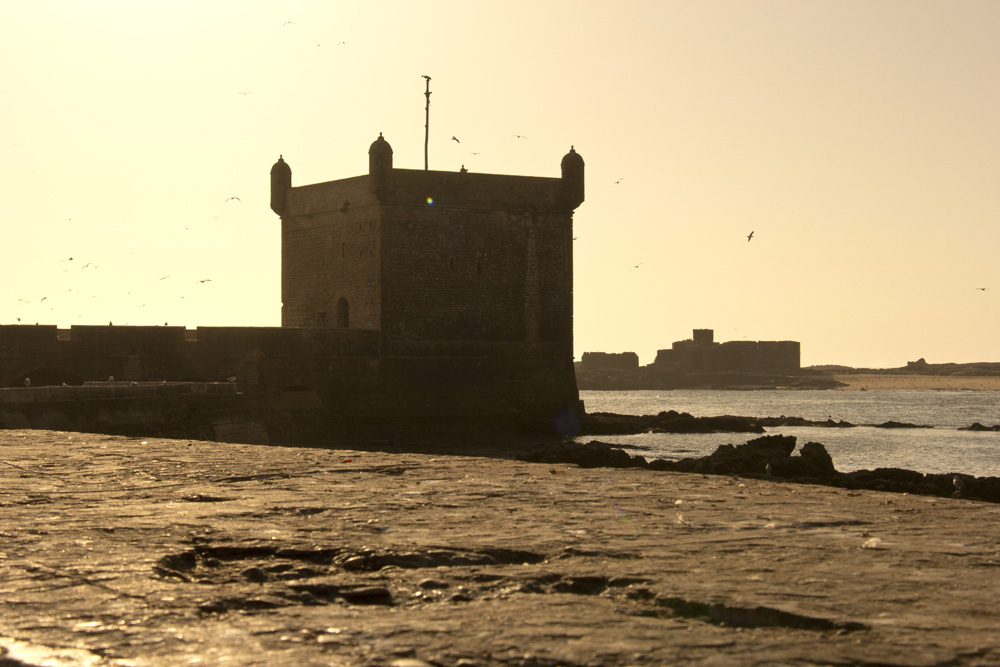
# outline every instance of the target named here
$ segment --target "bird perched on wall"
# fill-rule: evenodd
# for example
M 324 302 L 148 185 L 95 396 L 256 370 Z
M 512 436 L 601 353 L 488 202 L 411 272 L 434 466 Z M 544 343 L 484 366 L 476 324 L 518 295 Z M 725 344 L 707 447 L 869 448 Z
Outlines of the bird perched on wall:
M 749 235 L 747 237 L 747 241 L 750 242 L 754 235 L 754 231 L 751 231 Z
M 29 387 L 31 386 L 31 382 L 29 377 L 28 379 L 27 376 L 24 381 L 24 385 L 25 387 Z

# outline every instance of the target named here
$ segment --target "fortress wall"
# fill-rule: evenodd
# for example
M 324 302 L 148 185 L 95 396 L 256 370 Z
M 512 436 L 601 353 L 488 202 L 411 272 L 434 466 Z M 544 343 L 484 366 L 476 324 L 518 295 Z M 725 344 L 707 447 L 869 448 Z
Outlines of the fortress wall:
M 56 325 L 0 325 L 0 351 L 11 353 L 22 351 L 50 348 L 58 343 L 59 337 L 59 331 Z
M 106 381 L 110 375 L 121 381 L 159 382 L 164 381 L 223 381 L 235 375 L 249 391 L 262 384 L 261 374 L 265 360 L 278 365 L 289 363 L 296 373 L 314 373 L 323 369 L 322 360 L 378 355 L 379 332 L 368 330 L 311 330 L 258 327 L 204 327 L 190 332 L 178 327 L 71 327 L 64 339 L 42 346 L 21 347 L 18 342 L 25 335 L 11 327 L 0 328 L 0 386 L 23 385 L 23 376 L 32 377 L 34 385 Z
M 425 205 L 428 197 L 433 198 L 434 206 L 480 208 L 498 210 L 534 209 L 539 211 L 566 210 L 561 202 L 562 180 L 557 178 L 401 169 L 392 169 L 392 190 L 383 200 L 386 204 L 409 205 Z
M 348 211 L 352 208 L 364 208 L 374 206 L 377 202 L 370 190 L 368 174 L 354 177 L 320 183 L 297 186 L 289 188 L 286 193 L 286 215 L 307 217 L 323 213 L 338 212 L 348 203 Z
M 348 305 L 348 327 L 380 328 L 380 213 L 368 188 L 368 176 L 289 189 L 287 210 L 282 219 L 282 327 L 332 328 L 338 326 L 338 303 L 343 297 Z
M 534 214 L 524 211 L 501 211 L 435 207 L 386 206 L 383 218 L 383 327 L 392 341 L 407 339 L 538 341 L 572 340 L 572 306 L 571 217 L 567 214 Z
M 801 369 L 800 352 L 800 343 L 795 341 L 760 341 L 758 350 L 762 366 L 770 372 L 797 372 Z
M 134 384 L 117 383 L 67 387 L 0 388 L 0 428 L 29 428 L 130 435 L 193 438 L 231 442 L 268 443 L 269 439 L 262 413 L 251 400 L 238 393 L 235 384 L 176 383 L 168 384 Z

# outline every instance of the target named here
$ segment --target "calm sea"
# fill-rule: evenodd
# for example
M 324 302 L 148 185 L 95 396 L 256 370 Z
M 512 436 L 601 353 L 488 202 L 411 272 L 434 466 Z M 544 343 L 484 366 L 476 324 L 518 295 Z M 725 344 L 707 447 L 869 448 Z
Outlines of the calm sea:
M 988 426 L 1000 423 L 1000 392 L 888 390 L 871 391 L 797 390 L 724 391 L 701 390 L 674 390 L 666 391 L 580 391 L 588 412 L 610 412 L 622 414 L 652 414 L 671 409 L 699 417 L 725 415 L 761 417 L 793 416 L 813 420 L 842 420 L 857 424 L 880 424 L 891 420 L 934 427 L 927 429 L 885 429 L 862 425 L 854 428 L 786 427 L 767 429 L 768 434 L 796 435 L 799 445 L 812 441 L 824 444 L 839 472 L 886 467 L 903 468 L 928 473 L 963 473 L 979 476 L 1000 476 L 1000 432 L 973 432 L 956 430 L 976 422 Z M 650 458 L 676 459 L 709 455 L 721 444 L 742 444 L 756 435 L 723 433 L 691 435 L 671 434 L 644 434 L 629 436 L 600 436 L 601 441 L 639 446 L 645 450 L 632 452 Z M 585 443 L 594 437 L 577 438 Z

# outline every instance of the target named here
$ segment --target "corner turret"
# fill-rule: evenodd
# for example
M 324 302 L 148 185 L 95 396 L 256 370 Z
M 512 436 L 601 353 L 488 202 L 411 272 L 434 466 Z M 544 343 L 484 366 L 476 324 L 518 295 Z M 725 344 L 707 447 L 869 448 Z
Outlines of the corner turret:
M 270 206 L 277 215 L 283 216 L 286 208 L 287 192 L 291 185 L 291 168 L 284 162 L 283 157 L 279 155 L 279 159 L 272 167 L 270 171 L 271 183 L 271 197 Z
M 380 131 L 379 137 L 371 145 L 369 151 L 369 181 L 372 192 L 380 199 L 392 186 L 393 150 Z
M 585 164 L 583 159 L 575 150 L 572 145 L 570 151 L 563 158 L 561 162 L 562 190 L 562 200 L 571 209 L 578 207 L 584 200 L 584 170 Z

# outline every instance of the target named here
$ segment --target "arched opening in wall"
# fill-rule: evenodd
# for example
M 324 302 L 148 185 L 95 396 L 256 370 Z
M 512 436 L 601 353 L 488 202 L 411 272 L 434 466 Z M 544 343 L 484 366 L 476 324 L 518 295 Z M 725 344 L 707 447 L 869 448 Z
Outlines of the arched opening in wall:
M 337 304 L 337 328 L 349 328 L 349 306 L 346 298 L 341 297 Z
M 40 369 L 35 369 L 16 378 L 11 382 L 9 386 L 14 387 L 21 387 L 26 386 L 25 380 L 30 380 L 30 386 L 36 387 L 45 386 L 60 386 L 64 384 L 71 386 L 83 386 L 85 379 L 83 376 L 65 369 L 52 369 L 42 368 Z

